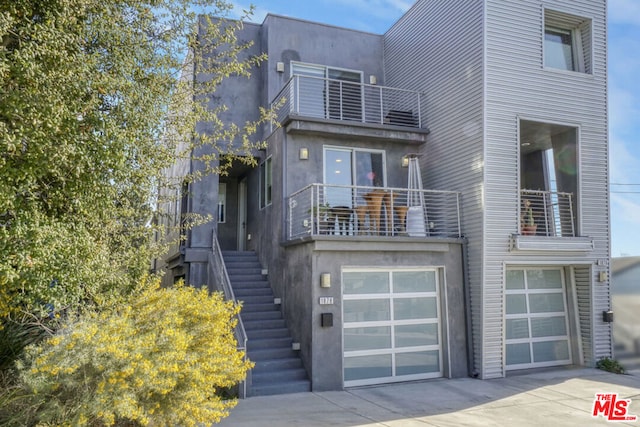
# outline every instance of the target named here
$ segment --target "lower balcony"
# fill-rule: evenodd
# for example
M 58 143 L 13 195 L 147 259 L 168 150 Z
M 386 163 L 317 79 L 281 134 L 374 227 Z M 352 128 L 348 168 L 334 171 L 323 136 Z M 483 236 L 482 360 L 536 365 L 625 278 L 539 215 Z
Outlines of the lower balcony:
M 569 193 L 523 189 L 520 194 L 522 203 L 520 209 L 520 233 L 512 235 L 511 244 L 512 250 L 521 251 L 533 251 L 549 253 L 556 252 L 588 252 L 594 250 L 594 239 L 586 236 L 577 236 L 576 225 L 576 212 L 573 194 Z
M 400 237 L 429 238 L 461 238 L 460 215 L 460 194 L 452 191 L 420 190 L 397 188 L 312 184 L 294 193 L 288 198 L 287 225 L 287 240 L 318 236 L 340 236 L 346 239 L 370 236 L 393 238 Z
M 575 224 L 575 211 L 574 207 L 573 194 L 567 193 L 549 191 L 529 190 L 523 189 L 521 193 L 520 230 L 522 235 L 569 237 L 576 237 Z

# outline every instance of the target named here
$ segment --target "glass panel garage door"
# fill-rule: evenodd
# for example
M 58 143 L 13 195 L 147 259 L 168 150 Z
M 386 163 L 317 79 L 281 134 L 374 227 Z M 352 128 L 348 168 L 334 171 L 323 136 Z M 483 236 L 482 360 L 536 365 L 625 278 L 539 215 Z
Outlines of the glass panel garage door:
M 442 376 L 441 360 L 438 288 L 438 276 L 435 269 L 422 270 L 362 271 L 349 270 L 343 272 L 343 296 L 344 380 L 345 386 L 353 386 L 438 377 Z
M 506 272 L 505 308 L 506 366 L 507 370 L 570 364 L 571 360 L 566 299 L 566 290 L 561 267 L 548 269 L 532 268 L 530 269 L 511 269 Z

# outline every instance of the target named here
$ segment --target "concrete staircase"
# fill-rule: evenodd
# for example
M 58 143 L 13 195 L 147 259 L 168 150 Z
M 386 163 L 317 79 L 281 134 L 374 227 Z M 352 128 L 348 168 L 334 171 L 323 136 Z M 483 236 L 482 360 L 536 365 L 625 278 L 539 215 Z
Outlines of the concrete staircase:
M 247 392 L 248 396 L 272 395 L 310 391 L 311 385 L 297 351 L 292 350 L 292 339 L 282 316 L 279 305 L 274 303 L 274 296 L 268 279 L 262 275 L 262 269 L 255 252 L 223 251 L 223 257 L 236 300 L 244 302 L 240 315 L 248 337 L 247 352 L 249 359 L 255 363 L 252 373 L 251 385 Z

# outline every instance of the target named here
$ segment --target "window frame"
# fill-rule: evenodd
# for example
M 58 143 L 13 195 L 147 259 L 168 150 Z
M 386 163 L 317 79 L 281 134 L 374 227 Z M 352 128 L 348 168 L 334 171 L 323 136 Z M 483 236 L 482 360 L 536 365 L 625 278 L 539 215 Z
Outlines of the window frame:
M 219 224 L 222 223 L 226 223 L 226 219 L 227 193 L 227 182 L 219 182 L 218 187 L 218 208 L 217 213 L 218 217 L 217 219 Z
M 382 154 L 382 182 L 379 187 L 383 188 L 387 186 L 387 169 L 386 150 L 382 149 L 377 149 L 354 147 L 343 146 L 323 145 L 323 183 L 327 183 L 327 150 L 343 151 L 347 151 L 351 153 L 351 186 L 357 186 L 357 162 L 356 153 L 359 152 Z
M 593 74 L 593 22 L 592 18 L 574 15 L 556 10 L 543 7 L 542 14 L 542 69 L 563 72 L 587 74 Z M 557 34 L 562 34 L 569 35 L 571 40 L 571 54 L 572 58 L 571 69 L 549 65 L 547 59 L 549 47 L 548 46 L 547 35 L 551 32 Z
M 272 195 L 273 179 L 272 160 L 272 156 L 268 156 L 267 158 L 260 163 L 259 169 L 260 171 L 259 176 L 260 180 L 259 201 L 259 206 L 261 210 L 271 205 L 272 205 Z

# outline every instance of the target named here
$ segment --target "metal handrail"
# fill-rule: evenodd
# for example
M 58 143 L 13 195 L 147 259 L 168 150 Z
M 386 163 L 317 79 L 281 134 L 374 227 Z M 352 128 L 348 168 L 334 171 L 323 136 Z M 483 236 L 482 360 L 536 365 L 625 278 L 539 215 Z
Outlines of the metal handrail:
M 230 300 L 237 303 L 226 268 L 217 236 L 213 235 L 212 250 L 209 254 L 208 259 L 208 272 L 210 291 L 212 286 L 218 291 L 223 292 L 226 300 Z M 238 345 L 238 350 L 244 351 L 244 361 L 247 357 L 247 342 L 248 340 L 245 328 L 240 315 L 237 318 L 238 322 L 234 331 Z M 247 380 L 242 382 L 242 389 L 241 398 L 246 397 Z M 247 377 L 251 374 L 247 372 Z
M 565 237 L 575 237 L 576 235 L 574 202 L 572 193 L 539 190 L 522 189 L 520 192 L 521 199 L 520 210 L 520 234 L 527 235 Z

